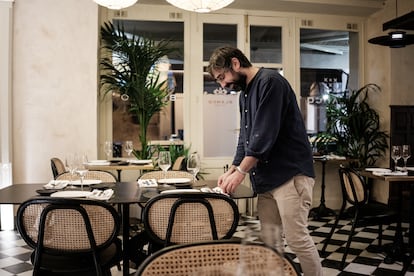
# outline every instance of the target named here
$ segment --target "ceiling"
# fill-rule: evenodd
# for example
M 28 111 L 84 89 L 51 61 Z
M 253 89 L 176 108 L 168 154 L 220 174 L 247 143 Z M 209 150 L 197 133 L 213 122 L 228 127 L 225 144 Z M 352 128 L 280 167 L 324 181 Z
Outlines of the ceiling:
M 234 9 L 253 10 L 275 11 L 290 12 L 322 13 L 326 14 L 362 16 L 367 16 L 383 8 L 383 4 L 385 0 L 236 0 L 227 7 Z M 136 5 L 143 4 L 171 5 L 164 0 L 139 0 Z

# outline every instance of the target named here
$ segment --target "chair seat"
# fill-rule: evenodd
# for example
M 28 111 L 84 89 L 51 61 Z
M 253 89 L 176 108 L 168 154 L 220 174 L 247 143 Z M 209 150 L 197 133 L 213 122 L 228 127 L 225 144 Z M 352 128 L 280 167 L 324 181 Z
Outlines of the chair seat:
M 42 263 L 46 263 L 48 268 L 45 268 L 41 265 L 42 270 L 52 271 L 56 272 L 63 271 L 66 273 L 72 273 L 86 271 L 91 271 L 91 263 L 94 263 L 93 257 L 91 252 L 85 252 L 85 254 L 80 254 L 77 251 L 74 255 L 69 255 L 66 251 L 64 255 L 59 255 L 58 250 L 53 252 L 43 253 L 41 256 Z M 105 269 L 113 266 L 120 262 L 122 258 L 121 254 L 117 253 L 121 252 L 122 244 L 121 240 L 117 238 L 113 243 L 103 250 L 99 251 L 99 256 L 101 267 Z M 31 255 L 31 260 L 33 264 L 34 259 L 35 251 Z
M 359 219 L 357 225 L 358 226 L 378 225 L 379 221 L 383 222 L 384 224 L 388 224 L 396 220 L 398 216 L 397 212 L 391 209 L 385 204 L 377 202 L 373 202 L 359 207 Z M 346 210 L 346 214 L 352 219 L 355 215 L 356 207 L 352 206 Z

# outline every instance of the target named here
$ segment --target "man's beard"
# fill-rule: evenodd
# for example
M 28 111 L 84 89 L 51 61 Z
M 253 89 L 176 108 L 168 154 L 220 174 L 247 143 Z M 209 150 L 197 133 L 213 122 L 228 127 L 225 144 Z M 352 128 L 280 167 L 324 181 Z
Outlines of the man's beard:
M 247 85 L 246 84 L 246 76 L 241 74 L 238 74 L 238 80 L 234 81 L 232 84 L 231 90 L 238 91 L 245 91 Z

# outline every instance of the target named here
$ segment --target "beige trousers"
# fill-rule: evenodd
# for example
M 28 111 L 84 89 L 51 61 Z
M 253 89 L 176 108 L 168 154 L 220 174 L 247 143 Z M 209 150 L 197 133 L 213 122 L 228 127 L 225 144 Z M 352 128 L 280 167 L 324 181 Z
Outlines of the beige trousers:
M 292 250 L 298 257 L 302 270 L 305 276 L 322 276 L 322 268 L 321 263 L 317 249 L 308 231 L 308 217 L 309 211 L 312 205 L 312 195 L 314 183 L 314 179 L 303 175 L 299 175 L 291 179 L 279 187 L 271 191 L 258 195 L 258 203 L 257 205 L 259 218 L 262 225 L 267 224 L 282 225 L 284 235 L 287 243 Z

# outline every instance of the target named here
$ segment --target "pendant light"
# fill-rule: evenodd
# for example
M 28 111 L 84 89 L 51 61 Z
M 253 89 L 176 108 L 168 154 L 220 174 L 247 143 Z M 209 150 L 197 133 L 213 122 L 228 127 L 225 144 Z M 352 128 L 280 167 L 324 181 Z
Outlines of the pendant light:
M 169 3 L 178 8 L 190 11 L 201 13 L 206 13 L 223 8 L 227 6 L 233 2 L 235 0 L 181 0 L 165 0 Z
M 391 48 L 400 48 L 404 47 L 408 45 L 414 44 L 414 34 L 408 34 L 404 31 L 398 31 L 398 29 L 409 30 L 414 30 L 414 11 L 396 18 L 383 24 L 383 30 L 393 29 L 397 29 L 397 31 L 392 31 L 387 34 L 389 35 L 383 36 L 375 37 L 368 40 L 369 43 L 375 44 L 383 46 L 387 46 Z M 398 12 L 398 0 L 396 0 L 396 15 Z
M 126 8 L 135 4 L 138 0 L 95 0 L 93 1 L 100 5 L 108 8 L 109 9 L 113 9 L 117 10 L 121 9 Z

